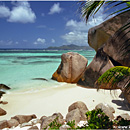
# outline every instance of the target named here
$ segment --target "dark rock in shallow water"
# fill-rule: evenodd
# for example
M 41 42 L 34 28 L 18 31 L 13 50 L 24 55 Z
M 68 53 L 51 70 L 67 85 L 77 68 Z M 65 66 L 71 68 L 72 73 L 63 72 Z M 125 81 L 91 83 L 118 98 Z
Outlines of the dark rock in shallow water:
M 12 89 L 4 84 L 0 84 L 0 89 L 1 89 L 7 90 Z
M 43 78 L 34 78 L 31 80 L 42 80 L 49 81 L 47 79 Z

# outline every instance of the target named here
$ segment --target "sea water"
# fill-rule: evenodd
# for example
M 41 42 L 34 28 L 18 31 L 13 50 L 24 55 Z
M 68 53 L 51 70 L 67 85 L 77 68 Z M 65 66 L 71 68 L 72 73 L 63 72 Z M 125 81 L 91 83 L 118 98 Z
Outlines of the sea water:
M 64 50 L 61 51 L 57 50 L 54 51 L 50 50 L 0 50 L 0 83 L 5 84 L 11 88 L 10 92 L 23 92 L 21 91 L 27 92 L 38 91 L 42 89 L 47 89 L 51 87 L 56 87 L 61 86 L 66 83 L 60 83 L 51 79 L 52 75 L 57 69 L 61 61 L 61 56 L 64 52 L 65 53 L 72 51 L 71 49 L 70 51 Z M 95 51 L 89 50 L 80 50 L 78 51 L 74 51 L 72 52 L 76 52 L 84 56 L 88 59 L 88 64 L 91 62 L 95 54 Z M 35 78 L 44 78 L 48 80 L 32 80 Z

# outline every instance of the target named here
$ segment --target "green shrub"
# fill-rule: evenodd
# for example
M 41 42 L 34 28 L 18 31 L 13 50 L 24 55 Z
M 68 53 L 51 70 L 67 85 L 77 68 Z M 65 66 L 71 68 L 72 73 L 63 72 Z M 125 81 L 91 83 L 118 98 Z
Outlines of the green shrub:
M 119 122 L 117 122 L 118 127 L 119 126 L 126 126 L 130 125 L 130 120 L 126 120 L 122 118 L 121 119 Z
M 67 126 L 68 125 L 72 128 L 70 129 L 75 129 L 75 120 L 67 122 Z
M 113 128 L 113 122 L 109 120 L 109 117 L 104 114 L 106 113 L 102 113 L 104 112 L 100 109 L 96 109 L 98 110 L 93 110 L 86 113 L 88 124 L 89 125 L 84 128 L 87 129 L 108 129 Z
M 56 117 L 53 122 L 52 122 L 49 124 L 50 128 L 48 129 L 59 129 L 61 127 L 59 126 L 63 126 L 62 125 L 58 123 L 58 118 L 60 117 Z

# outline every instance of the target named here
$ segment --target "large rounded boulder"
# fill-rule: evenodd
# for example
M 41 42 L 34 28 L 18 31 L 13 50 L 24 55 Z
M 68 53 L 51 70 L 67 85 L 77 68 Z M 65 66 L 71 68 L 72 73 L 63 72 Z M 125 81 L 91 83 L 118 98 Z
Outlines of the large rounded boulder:
M 97 51 L 101 46 L 107 42 L 110 37 L 114 35 L 117 30 L 119 30 L 120 26 L 121 28 L 123 24 L 124 25 L 126 21 L 130 18 L 130 11 L 127 11 L 127 12 L 119 14 L 111 18 L 97 26 L 93 27 L 94 28 L 89 29 L 88 34 L 88 43 L 91 47 Z
M 88 61 L 85 57 L 80 55 L 80 54 L 73 52 L 70 52 L 62 54 L 61 59 L 61 63 L 58 68 L 56 72 L 52 75 L 52 79 L 57 80 L 59 82 L 75 83 L 77 83 L 84 71 L 85 71 Z

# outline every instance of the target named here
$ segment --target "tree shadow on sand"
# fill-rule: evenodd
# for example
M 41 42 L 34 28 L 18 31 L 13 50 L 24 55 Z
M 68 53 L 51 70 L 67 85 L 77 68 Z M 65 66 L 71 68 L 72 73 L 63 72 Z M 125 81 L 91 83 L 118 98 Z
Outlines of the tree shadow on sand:
M 122 93 L 121 93 L 119 97 L 123 99 L 121 100 L 112 100 L 112 102 L 116 104 L 116 105 L 120 107 L 116 108 L 122 110 L 130 111 L 130 105 L 126 99 L 125 101 L 125 99 Z

